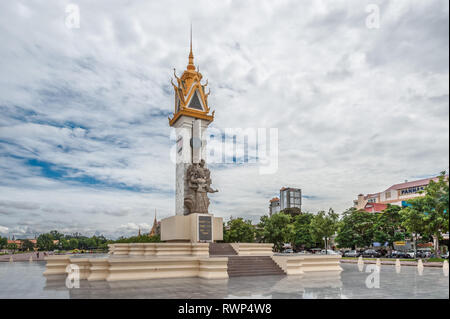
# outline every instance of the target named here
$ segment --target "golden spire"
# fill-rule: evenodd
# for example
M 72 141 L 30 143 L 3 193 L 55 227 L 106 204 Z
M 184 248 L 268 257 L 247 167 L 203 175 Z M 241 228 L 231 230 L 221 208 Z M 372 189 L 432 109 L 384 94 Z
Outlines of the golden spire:
M 156 235 L 157 227 L 157 223 L 158 225 L 156 217 L 156 208 L 155 210 L 155 214 L 153 226 L 149 233 L 149 237 Z
M 195 66 L 193 60 L 194 62 L 194 58 L 192 50 L 192 24 L 191 22 L 190 35 L 190 48 L 189 59 L 189 63 L 187 67 L 188 70 L 195 70 Z
M 174 70 L 174 75 L 177 81 L 175 84 L 171 79 L 171 83 L 174 89 L 175 96 L 173 117 L 168 116 L 169 124 L 170 126 L 174 126 L 178 119 L 182 116 L 186 116 L 205 120 L 211 122 L 214 120 L 214 112 L 209 115 L 210 109 L 208 105 L 208 95 L 210 94 L 205 92 L 205 88 L 208 83 L 200 84 L 203 77 L 198 68 L 196 69 L 194 62 L 194 58 L 192 44 L 192 24 L 191 22 L 190 31 L 190 43 L 189 62 L 186 69 L 183 73 L 180 78 L 177 77 Z

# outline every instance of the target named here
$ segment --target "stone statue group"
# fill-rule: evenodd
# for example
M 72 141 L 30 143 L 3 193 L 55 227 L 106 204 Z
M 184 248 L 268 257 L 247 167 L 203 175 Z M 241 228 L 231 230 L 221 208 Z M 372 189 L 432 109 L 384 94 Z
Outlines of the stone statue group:
M 188 211 L 185 215 L 196 213 L 207 214 L 210 202 L 207 193 L 213 193 L 219 191 L 211 188 L 211 180 L 210 173 L 209 169 L 205 167 L 205 162 L 203 159 L 198 163 L 194 163 L 190 165 L 187 169 L 186 174 L 186 179 L 188 186 L 187 190 L 187 194 L 185 195 L 184 204 Z

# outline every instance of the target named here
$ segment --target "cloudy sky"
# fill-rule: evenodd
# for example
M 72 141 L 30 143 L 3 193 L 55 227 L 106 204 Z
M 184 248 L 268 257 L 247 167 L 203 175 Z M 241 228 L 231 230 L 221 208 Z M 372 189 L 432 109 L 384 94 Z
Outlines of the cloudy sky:
M 211 195 L 210 212 L 222 217 L 241 216 L 257 221 L 268 209 L 268 202 L 284 185 L 303 189 L 303 209 L 312 212 L 331 207 L 340 212 L 351 206 L 356 194 L 381 191 L 396 183 L 432 176 L 448 168 L 449 156 L 449 1 L 317 1 L 162 1 L 60 0 L 0 2 L 0 234 L 26 238 L 54 228 L 66 233 L 77 231 L 90 235 L 100 233 L 113 237 L 135 234 L 140 226 L 146 232 L 151 226 L 156 208 L 159 218 L 175 215 L 175 168 L 169 157 L 172 144 L 167 118 L 173 110 L 173 93 L 170 82 L 174 67 L 180 73 L 186 68 L 189 46 L 189 24 L 193 23 L 195 61 L 212 89 L 208 104 L 216 111 L 214 128 L 278 128 L 278 171 L 274 174 L 261 175 L 257 164 L 239 163 L 210 166 L 214 185 L 221 192 Z M 71 3 L 78 5 L 80 14 L 79 29 L 72 18 Z M 373 10 L 373 3 L 379 10 L 379 28 L 373 27 Z

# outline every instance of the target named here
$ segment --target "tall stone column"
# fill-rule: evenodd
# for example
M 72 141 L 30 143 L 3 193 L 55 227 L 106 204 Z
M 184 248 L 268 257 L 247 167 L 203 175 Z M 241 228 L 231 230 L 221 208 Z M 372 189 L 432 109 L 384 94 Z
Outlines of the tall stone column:
M 202 159 L 206 161 L 206 132 L 209 122 L 207 121 L 190 117 L 182 116 L 177 121 L 174 126 L 176 130 L 176 141 L 177 145 L 176 152 L 176 197 L 175 202 L 176 215 L 183 215 L 188 212 L 184 205 L 184 199 L 187 192 L 188 183 L 186 177 L 187 168 L 193 163 L 199 163 Z

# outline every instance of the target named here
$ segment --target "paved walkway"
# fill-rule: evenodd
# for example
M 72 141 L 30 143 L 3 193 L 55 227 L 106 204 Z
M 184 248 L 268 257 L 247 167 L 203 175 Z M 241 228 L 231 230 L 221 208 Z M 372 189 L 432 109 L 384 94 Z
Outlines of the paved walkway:
M 427 262 L 423 262 L 424 267 L 443 267 L 443 263 L 441 262 Z M 417 262 L 415 261 L 400 261 L 401 266 L 417 266 Z M 396 261 L 394 258 L 392 261 L 390 259 L 389 261 L 383 260 L 380 261 L 382 265 L 395 265 Z M 341 259 L 341 263 L 351 263 L 355 264 L 359 261 L 356 259 Z M 370 260 L 368 260 L 364 259 L 364 264 L 376 264 L 376 259 Z
M 33 261 L 44 261 L 45 256 L 43 251 L 39 251 L 39 259 L 36 252 L 22 253 L 14 254 L 0 255 L 0 262 L 8 262 L 10 261 L 10 257 L 12 257 L 14 262 L 19 261 L 29 261 L 31 255 Z M 48 255 L 53 255 L 53 252 L 45 252 Z

